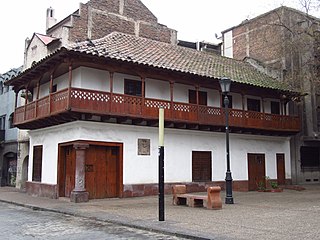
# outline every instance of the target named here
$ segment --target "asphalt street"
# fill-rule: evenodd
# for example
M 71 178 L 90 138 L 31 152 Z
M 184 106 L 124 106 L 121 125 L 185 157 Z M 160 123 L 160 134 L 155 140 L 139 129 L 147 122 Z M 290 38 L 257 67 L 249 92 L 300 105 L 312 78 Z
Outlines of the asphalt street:
M 74 240 L 83 239 L 93 239 L 97 240 L 102 239 L 164 239 L 173 240 L 184 239 L 178 237 L 127 227 L 114 224 L 67 215 L 51 212 L 37 211 L 26 208 L 4 203 L 0 203 L 0 240 L 15 240 L 44 239 L 49 240 L 53 239 L 57 240 L 62 239 Z

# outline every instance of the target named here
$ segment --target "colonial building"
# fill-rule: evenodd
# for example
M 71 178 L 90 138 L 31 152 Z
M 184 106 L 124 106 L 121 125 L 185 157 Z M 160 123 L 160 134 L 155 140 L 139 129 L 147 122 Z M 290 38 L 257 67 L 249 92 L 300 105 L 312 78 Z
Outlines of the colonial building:
M 46 14 L 46 34 L 34 33 L 31 39 L 27 38 L 25 42 L 24 61 L 23 69 L 27 69 L 34 65 L 40 60 L 53 53 L 60 48 L 76 42 L 80 42 L 89 39 L 95 39 L 103 37 L 112 32 L 117 31 L 148 38 L 172 44 L 177 44 L 177 32 L 159 23 L 157 19 L 141 1 L 137 0 L 133 1 L 121 0 L 90 0 L 85 4 L 79 3 L 79 9 L 59 22 L 55 18 L 55 9 L 48 8 Z M 18 169 L 26 169 L 29 153 L 29 139 L 28 134 L 24 131 L 19 131 L 19 144 Z M 23 172 L 18 171 L 17 178 L 18 188 L 23 187 L 25 181 Z
M 300 114 L 302 121 L 302 125 L 301 132 L 293 137 L 291 143 L 292 171 L 294 183 L 319 183 L 320 179 L 320 139 L 319 137 L 320 115 L 319 58 L 320 45 L 319 40 L 320 20 L 303 12 L 283 6 L 249 20 L 244 21 L 238 25 L 222 32 L 223 44 L 222 55 L 240 60 L 245 59 L 258 69 L 289 84 L 298 91 L 303 93 L 301 97 L 296 99 L 298 103 L 289 109 L 291 113 Z M 289 100 L 285 95 L 281 101 L 285 102 Z
M 36 63 L 8 82 L 17 94 L 23 90 L 32 95 L 31 102 L 26 97 L 24 104 L 15 108 L 14 123 L 19 129 L 29 129 L 30 141 L 30 156 L 28 170 L 27 190 L 30 194 L 53 197 L 69 197 L 76 202 L 96 198 L 139 196 L 157 194 L 158 168 L 158 109 L 162 106 L 165 110 L 165 174 L 166 192 L 173 183 L 186 183 L 191 190 L 203 190 L 206 184 L 215 184 L 224 185 L 226 166 L 225 156 L 224 111 L 221 101 L 222 97 L 218 80 L 222 77 L 227 77 L 232 80 L 229 117 L 230 129 L 231 168 L 233 175 L 235 190 L 254 190 L 266 175 L 282 184 L 291 183 L 291 168 L 290 137 L 300 131 L 300 122 L 299 117 L 288 114 L 288 105 L 282 101 L 282 96 L 297 96 L 286 85 L 257 70 L 248 63 L 171 44 L 124 33 L 114 32 L 99 39 L 80 42 L 68 47 L 63 47 Z

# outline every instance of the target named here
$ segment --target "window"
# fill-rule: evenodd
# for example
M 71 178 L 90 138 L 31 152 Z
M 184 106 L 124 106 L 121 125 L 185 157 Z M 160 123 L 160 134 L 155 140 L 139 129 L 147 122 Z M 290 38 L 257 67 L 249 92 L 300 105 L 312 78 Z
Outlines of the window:
M 42 182 L 41 181 L 42 163 L 42 158 L 43 146 L 41 145 L 39 146 L 34 146 L 33 149 L 33 168 L 32 181 Z
M 58 92 L 57 91 L 57 85 L 56 84 L 52 86 L 52 93 Z
M 124 93 L 128 95 L 137 96 L 142 96 L 142 83 L 141 81 L 126 79 L 124 79 Z
M 9 119 L 9 128 L 14 128 L 13 119 L 14 121 L 14 113 L 11 113 Z
M 202 105 L 207 106 L 207 92 L 202 91 L 198 91 L 199 97 L 199 105 Z M 189 90 L 189 103 L 193 104 L 197 104 L 196 91 L 194 90 Z
M 0 82 L 0 94 L 3 94 L 3 82 Z
M 247 101 L 247 110 L 249 111 L 253 111 L 260 112 L 260 100 L 254 99 L 252 99 L 248 98 Z
M 211 181 L 212 167 L 211 152 L 207 151 L 193 151 L 192 154 L 192 181 Z
M 5 127 L 6 115 L 2 115 L 1 117 L 0 115 L 0 130 L 5 130 Z
M 231 95 L 228 95 L 229 102 L 228 107 L 228 108 L 232 108 L 233 104 L 233 99 Z M 222 95 L 221 100 L 221 107 L 226 107 L 224 105 L 224 101 L 225 95 Z
M 301 167 L 301 169 L 319 169 L 320 167 L 320 160 L 319 162 L 320 155 L 320 151 L 319 147 L 315 147 L 303 146 L 300 149 Z
M 280 104 L 279 102 L 271 101 L 271 113 L 274 114 L 280 114 Z

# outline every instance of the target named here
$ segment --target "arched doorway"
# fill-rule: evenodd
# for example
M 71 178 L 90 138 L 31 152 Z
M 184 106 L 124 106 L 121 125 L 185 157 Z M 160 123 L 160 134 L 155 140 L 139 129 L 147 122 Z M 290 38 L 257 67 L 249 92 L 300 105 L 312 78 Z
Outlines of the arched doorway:
M 2 179 L 1 185 L 4 186 L 11 186 L 15 187 L 16 183 L 17 166 L 17 162 L 16 153 L 12 152 L 7 152 L 9 153 L 4 154 L 2 170 Z
M 24 190 L 25 190 L 26 186 L 26 182 L 28 179 L 28 170 L 29 160 L 29 156 L 26 156 L 23 161 L 22 167 L 21 178 L 21 189 Z

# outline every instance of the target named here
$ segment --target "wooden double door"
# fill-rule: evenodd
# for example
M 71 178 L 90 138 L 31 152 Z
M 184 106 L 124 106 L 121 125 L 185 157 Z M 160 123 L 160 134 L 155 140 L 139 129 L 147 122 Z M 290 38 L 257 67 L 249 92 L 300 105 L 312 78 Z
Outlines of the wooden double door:
M 122 187 L 122 175 L 121 152 L 121 148 L 116 146 L 108 146 L 90 145 L 85 151 L 85 188 L 89 195 L 89 199 L 121 197 Z M 60 167 L 59 182 L 59 196 L 70 197 L 71 192 L 75 187 L 76 155 L 75 150 L 72 145 L 63 147 L 61 153 L 60 157 L 63 158 L 59 160 Z
M 248 153 L 248 173 L 249 181 L 248 185 L 249 191 L 252 190 L 257 190 L 259 183 L 260 183 L 265 187 L 266 182 L 265 161 L 265 155 L 263 154 L 258 154 Z M 277 173 L 277 182 L 280 186 L 285 184 L 285 155 L 281 153 L 277 153 L 276 155 Z

